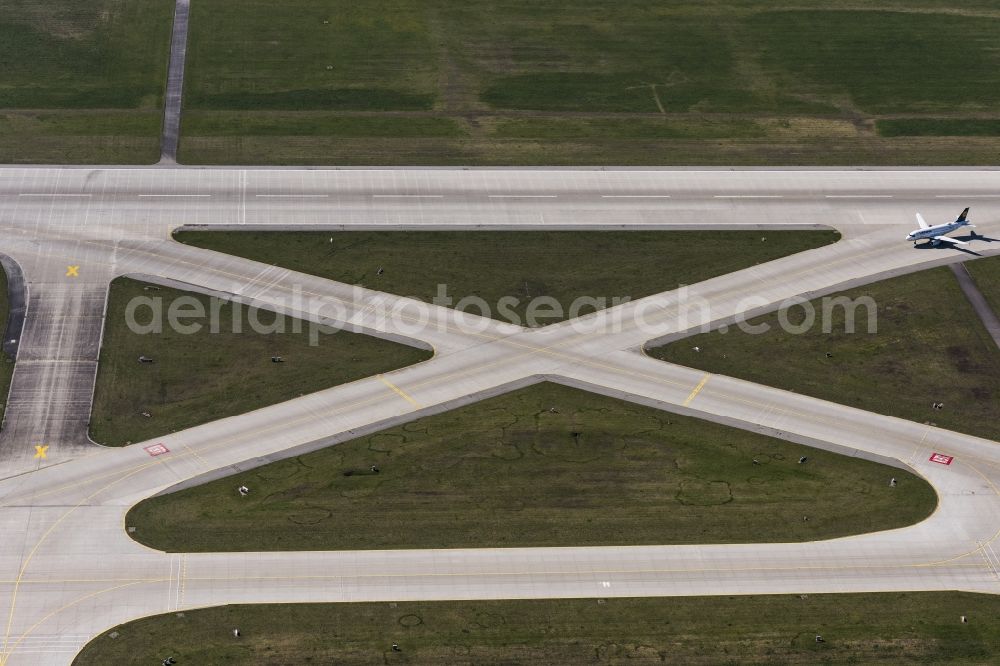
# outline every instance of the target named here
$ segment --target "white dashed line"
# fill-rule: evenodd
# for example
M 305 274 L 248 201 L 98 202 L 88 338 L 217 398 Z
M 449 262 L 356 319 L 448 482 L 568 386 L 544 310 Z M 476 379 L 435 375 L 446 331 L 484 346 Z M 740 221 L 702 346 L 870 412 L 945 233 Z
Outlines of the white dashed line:
M 259 198 L 326 198 L 330 196 L 327 194 L 256 194 L 255 196 Z
M 72 193 L 58 194 L 36 193 L 21 193 L 17 196 L 24 197 L 91 197 L 92 195 L 88 193 Z
M 783 198 L 783 195 L 714 195 L 713 198 L 720 199 L 738 198 L 759 199 L 778 199 Z
M 436 194 L 428 194 L 424 195 L 416 194 L 373 194 L 372 198 L 443 198 L 444 195 Z
M 831 198 L 835 199 L 844 198 L 851 198 L 874 199 L 889 199 L 893 198 L 893 195 L 876 195 L 854 194 L 850 194 L 848 195 L 825 195 L 825 198 Z
M 601 198 L 627 198 L 644 199 L 649 198 L 653 199 L 658 198 L 671 198 L 670 195 L 601 195 Z
M 205 198 L 213 196 L 209 194 L 139 194 L 138 197 L 143 198 L 175 197 L 186 197 Z
M 980 194 L 976 195 L 935 195 L 935 198 L 950 199 L 968 199 L 991 198 L 1000 198 L 1000 194 Z
M 540 195 L 518 194 L 514 194 L 512 195 L 487 195 L 491 198 L 557 198 L 558 195 Z

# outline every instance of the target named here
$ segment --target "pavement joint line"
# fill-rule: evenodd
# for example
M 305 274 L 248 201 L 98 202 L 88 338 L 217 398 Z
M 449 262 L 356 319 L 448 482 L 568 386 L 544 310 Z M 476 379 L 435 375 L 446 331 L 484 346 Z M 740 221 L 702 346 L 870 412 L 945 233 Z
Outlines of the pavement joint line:
M 706 373 L 699 383 L 695 387 L 683 402 L 683 406 L 687 407 L 702 390 L 710 379 L 711 375 Z
M 0 661 L 0 666 L 4 666 L 21 643 L 40 625 L 71 607 L 89 599 L 109 592 L 144 583 L 136 582 L 132 582 L 92 592 L 74 600 L 51 612 L 39 620 L 25 631 L 12 646 L 5 648 L 8 650 L 6 658 Z
M 110 482 L 82 499 L 76 504 L 63 513 L 59 518 L 52 523 L 38 539 L 33 548 L 23 560 L 17 576 L 11 596 L 10 609 L 4 639 L 4 645 L 8 647 L 10 634 L 16 607 L 16 602 L 21 580 L 35 555 L 41 546 L 48 538 L 61 524 L 67 518 L 82 505 L 105 490 L 141 471 L 146 466 L 142 466 L 131 471 L 126 470 L 121 473 L 118 478 Z
M 395 393 L 413 406 L 414 408 L 418 409 L 422 406 L 408 394 L 388 379 L 383 374 L 377 375 L 378 379 Z

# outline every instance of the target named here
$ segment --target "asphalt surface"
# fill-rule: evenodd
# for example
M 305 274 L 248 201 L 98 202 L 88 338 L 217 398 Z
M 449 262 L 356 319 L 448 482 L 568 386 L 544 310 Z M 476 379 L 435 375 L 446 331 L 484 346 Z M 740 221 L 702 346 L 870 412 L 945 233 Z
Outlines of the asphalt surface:
M 94 169 L 2 169 L 0 173 L 0 251 L 19 261 L 27 282 L 54 307 L 29 307 L 23 346 L 46 364 L 50 384 L 75 387 L 73 373 L 99 341 L 101 327 L 88 325 L 96 295 L 114 275 L 139 274 L 228 294 L 253 304 L 435 349 L 433 360 L 122 449 L 81 446 L 67 417 L 43 460 L 29 457 L 37 437 L 26 425 L 0 443 L 0 657 L 5 665 L 67 663 L 87 640 L 119 622 L 156 613 L 221 603 L 842 592 L 958 589 L 1000 594 L 1000 448 L 997 443 L 654 360 L 640 352 L 648 341 L 676 338 L 739 316 L 773 309 L 788 298 L 815 296 L 894 275 L 1000 253 L 1000 243 L 973 241 L 971 251 L 916 249 L 904 240 L 917 209 L 929 220 L 948 220 L 966 205 L 986 237 L 1000 233 L 1000 171 L 654 171 Z M 546 379 L 914 470 L 936 487 L 941 503 L 931 518 L 907 528 L 835 540 L 795 544 L 270 553 L 166 554 L 140 546 L 122 528 L 126 511 L 141 499 L 177 486 L 343 440 Z M 434 307 L 418 317 L 414 302 L 172 242 L 169 231 L 182 225 L 254 225 L 299 228 L 634 228 L 765 229 L 835 227 L 845 235 L 841 242 L 613 308 L 597 315 L 531 331 Z M 69 408 L 37 397 L 27 418 L 48 429 L 42 408 L 59 415 Z M 68 325 L 67 312 L 82 318 L 79 326 Z
M 190 0 L 176 0 L 176 4 L 171 39 L 166 91 L 164 103 L 164 113 L 161 140 L 161 156 L 160 163 L 167 165 L 176 163 L 181 115 L 189 19 Z

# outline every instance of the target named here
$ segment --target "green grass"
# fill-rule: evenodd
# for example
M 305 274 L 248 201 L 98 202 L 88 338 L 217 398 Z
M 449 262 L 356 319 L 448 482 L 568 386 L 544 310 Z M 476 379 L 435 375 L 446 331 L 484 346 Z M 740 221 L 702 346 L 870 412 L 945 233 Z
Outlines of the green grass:
M 140 2 L 45 0 L 11 0 L 0 13 L 0 163 L 59 161 L 94 162 L 110 159 L 123 162 L 154 162 L 156 155 L 151 149 L 157 138 L 174 3 L 170 0 Z
M 993 257 L 987 259 L 968 262 L 965 265 L 979 288 L 995 313 L 1000 317 L 1000 258 Z
M 821 300 L 811 301 L 817 313 L 817 324 L 805 334 L 794 335 L 782 332 L 776 313 L 749 320 L 751 324 L 767 323 L 771 330 L 759 335 L 747 334 L 732 326 L 728 333 L 713 332 L 701 334 L 648 351 L 651 355 L 668 361 L 781 388 L 864 409 L 1000 441 L 1000 354 L 947 268 L 939 268 L 880 282 L 844 292 L 849 297 L 871 296 L 877 304 L 877 334 L 868 334 L 864 307 L 858 310 L 857 333 L 845 333 L 843 308 L 835 309 L 831 333 L 821 332 Z M 970 267 L 991 262 L 990 274 L 995 280 L 998 258 L 975 261 Z M 794 308 L 788 316 L 793 325 L 802 322 L 802 309 Z M 932 402 L 945 402 L 943 410 L 932 409 Z M 997 301 L 994 281 L 993 300 Z
M 14 361 L 4 352 L 0 350 L 0 423 L 2 423 L 12 377 Z M 9 313 L 8 286 L 6 273 L 0 266 L 0 332 L 5 329 Z
M 186 108 L 216 113 L 218 132 L 192 126 L 184 131 L 181 159 L 194 163 L 571 165 L 716 164 L 992 164 L 1000 144 L 995 132 L 985 132 L 1000 100 L 1000 14 L 994 2 L 952 5 L 922 0 L 886 0 L 876 5 L 846 1 L 826 4 L 822 9 L 791 9 L 778 3 L 719 0 L 696 3 L 585 0 L 568 6 L 555 0 L 513 0 L 502 3 L 456 3 L 443 0 L 382 0 L 359 7 L 344 0 L 292 0 L 279 7 L 262 1 L 206 0 L 193 7 Z M 461 132 L 400 136 L 393 133 L 343 134 L 339 125 L 296 118 L 306 110 L 335 116 L 369 112 L 404 124 L 403 118 L 448 120 Z M 941 115 L 955 116 L 946 141 L 936 132 L 913 130 Z M 247 120 L 259 112 L 265 123 Z M 882 117 L 904 114 L 913 120 Z
M 554 298 L 567 315 L 576 296 L 599 298 L 640 297 L 672 289 L 836 241 L 840 236 L 833 231 L 766 232 L 767 243 L 760 242 L 761 232 L 713 232 L 711 245 L 704 243 L 704 233 L 691 231 L 501 232 L 488 231 L 342 232 L 220 232 L 188 231 L 174 234 L 181 242 L 236 255 L 347 283 L 431 301 L 438 292 L 438 285 L 444 284 L 455 305 L 468 295 L 484 299 L 494 317 L 524 324 L 531 299 L 542 296 Z M 498 308 L 501 298 L 517 299 L 510 304 L 508 317 Z M 557 316 L 538 321 L 544 325 L 567 317 Z M 593 311 L 591 307 L 578 310 L 582 314 Z
M 223 606 L 151 617 L 124 624 L 92 640 L 73 663 L 77 666 L 112 664 L 155 664 L 169 655 L 181 664 L 371 664 L 514 663 L 529 664 L 580 663 L 779 664 L 994 664 L 1000 654 L 1000 597 L 959 592 L 836 595 L 580 599 Z M 242 635 L 237 641 L 230 634 L 238 626 Z M 390 651 L 393 642 L 400 644 L 400 653 Z M 826 641 L 817 645 L 814 635 L 822 635 Z
M 200 302 L 206 313 L 213 312 L 208 297 L 162 287 L 147 291 L 143 283 L 121 277 L 112 283 L 98 372 L 91 425 L 91 437 L 98 442 L 115 446 L 141 441 L 231 415 L 238 414 L 329 387 L 424 360 L 431 353 L 367 336 L 341 331 L 333 335 L 318 333 L 319 345 L 310 345 L 310 324 L 300 321 L 300 332 L 295 332 L 294 320 L 286 318 L 285 333 L 259 333 L 252 331 L 251 322 L 258 321 L 265 326 L 275 321 L 275 314 L 240 307 L 236 318 L 242 322 L 242 332 L 233 333 L 234 307 L 228 303 L 218 309 L 219 332 L 213 334 L 207 324 L 198 332 L 186 335 L 165 325 L 162 333 L 138 334 L 127 327 L 126 310 L 131 299 L 139 297 L 162 298 L 164 314 L 176 297 L 188 296 Z M 137 310 L 135 320 L 142 325 L 150 323 L 152 316 L 148 307 Z M 141 354 L 156 359 L 153 364 L 140 364 L 137 360 Z M 271 363 L 271 356 L 283 356 L 284 363 Z
M 553 384 L 544 383 L 234 476 L 142 502 L 130 510 L 125 523 L 137 528 L 132 536 L 150 547 L 179 552 L 610 545 L 805 541 L 900 527 L 926 518 L 937 504 L 929 484 L 902 470 L 822 451 Z M 244 499 L 234 491 L 242 483 L 252 490 Z M 887 484 L 893 475 L 900 481 L 895 489 Z
M 910 118 L 906 119 L 894 119 L 878 120 L 876 124 L 878 132 L 881 136 L 889 137 L 910 136 L 1000 136 L 1000 119 L 961 119 L 939 118 Z

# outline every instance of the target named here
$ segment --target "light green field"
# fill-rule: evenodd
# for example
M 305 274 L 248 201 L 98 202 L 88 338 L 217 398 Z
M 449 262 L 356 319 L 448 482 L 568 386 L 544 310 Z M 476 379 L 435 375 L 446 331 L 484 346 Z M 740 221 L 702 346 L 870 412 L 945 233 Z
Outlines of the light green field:
M 205 0 L 194 5 L 188 75 L 181 159 L 196 163 L 423 164 L 991 164 L 997 154 L 1000 88 L 1000 7 L 985 1 L 950 5 L 922 0 L 825 3 L 812 9 L 769 1 L 716 0 L 676 3 L 586 0 L 569 6 L 556 0 L 456 3 L 440 0 L 384 0 L 359 6 L 343 0 L 291 0 L 278 6 L 263 1 Z M 418 134 L 413 123 L 438 123 Z
M 750 325 L 767 324 L 771 330 L 755 336 L 731 327 L 727 333 L 713 332 L 691 337 L 648 351 L 655 357 L 675 363 L 748 380 L 864 409 L 1000 441 L 1000 353 L 947 268 L 939 268 L 876 283 L 843 293 L 852 298 L 871 296 L 877 304 L 877 332 L 869 335 L 864 307 L 858 310 L 857 333 L 845 333 L 843 308 L 834 309 L 831 333 L 823 333 L 819 323 L 804 334 L 792 335 L 781 330 L 777 313 L 749 320 Z M 968 264 L 983 289 L 997 302 L 999 257 L 978 260 Z M 794 308 L 787 317 L 793 325 L 802 322 L 802 311 Z M 812 302 L 819 322 L 822 305 L 819 299 Z M 945 402 L 945 409 L 932 409 L 933 402 Z
M 220 480 L 143 501 L 129 511 L 125 524 L 136 528 L 132 537 L 153 548 L 179 552 L 618 545 L 808 541 L 899 527 L 925 519 L 936 506 L 936 495 L 925 481 L 902 470 L 826 452 L 549 383 L 544 383 Z M 240 484 L 250 487 L 250 495 L 242 498 L 235 490 Z
M 0 163 L 37 162 L 80 163 L 154 163 L 159 155 L 160 118 L 174 3 L 170 0 L 148 0 L 125 2 L 110 0 L 8 0 L 0 12 Z
M 212 312 L 209 297 L 162 287 L 147 289 L 145 283 L 119 277 L 112 283 L 100 358 L 90 428 L 91 437 L 99 443 L 117 446 L 144 440 L 225 417 L 239 414 L 323 389 L 425 360 L 431 356 L 429 352 L 363 335 L 340 331 L 334 334 L 317 333 L 317 345 L 312 345 L 309 324 L 286 317 L 283 332 L 254 332 L 251 322 L 258 321 L 265 326 L 275 321 L 275 314 L 226 304 L 218 309 L 218 332 L 212 333 L 207 320 L 183 321 L 204 324 L 200 331 L 186 335 L 165 325 L 162 333 L 138 334 L 128 328 L 126 308 L 132 298 L 162 298 L 164 313 L 176 297 L 196 298 L 206 313 Z M 148 324 L 153 316 L 146 307 L 135 314 L 137 323 Z M 136 360 L 142 355 L 155 359 L 153 364 L 141 364 Z M 241 332 L 234 332 L 233 319 L 241 321 Z M 284 363 L 271 363 L 271 356 L 282 356 Z
M 993 664 L 1000 658 L 1000 597 L 956 592 L 875 594 L 542 600 L 226 606 L 157 616 L 122 625 L 94 639 L 74 662 L 76 666 L 115 664 L 155 664 L 172 655 L 179 665 L 249 663 L 267 666 L 302 664 L 711 664 Z M 239 627 L 242 635 L 238 641 L 231 637 L 232 627 Z M 401 652 L 390 650 L 395 641 Z

